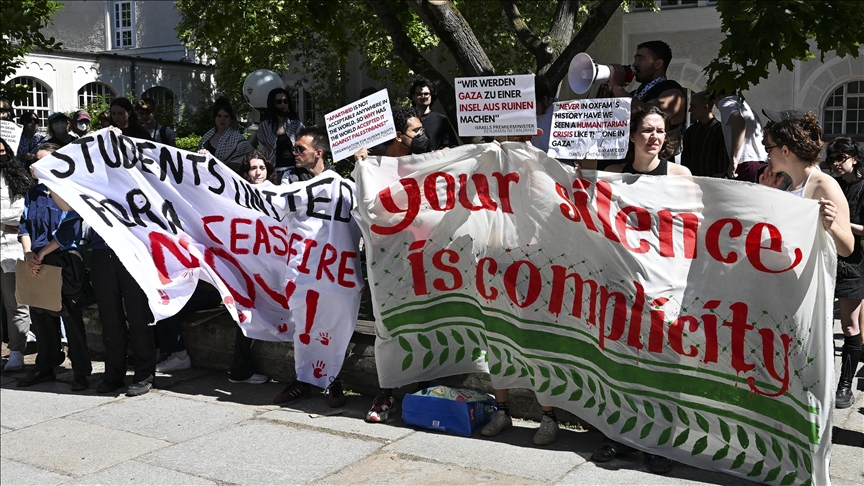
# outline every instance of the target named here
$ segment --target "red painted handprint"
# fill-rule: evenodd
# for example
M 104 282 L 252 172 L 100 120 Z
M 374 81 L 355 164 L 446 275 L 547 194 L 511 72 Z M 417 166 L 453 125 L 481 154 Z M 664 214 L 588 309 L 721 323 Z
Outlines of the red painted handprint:
M 317 308 L 319 293 L 313 290 L 308 290 L 306 297 L 306 319 L 305 332 L 299 335 L 299 339 L 302 344 L 307 345 L 310 343 L 311 339 L 310 333 L 313 325 Z
M 327 346 L 329 345 L 330 338 L 329 333 L 319 333 L 319 337 L 315 339 L 322 343 L 322 345 Z
M 323 369 L 327 366 L 324 362 L 319 360 L 313 365 L 313 376 L 316 378 L 320 378 L 318 379 L 328 375 L 325 373 L 323 373 Z

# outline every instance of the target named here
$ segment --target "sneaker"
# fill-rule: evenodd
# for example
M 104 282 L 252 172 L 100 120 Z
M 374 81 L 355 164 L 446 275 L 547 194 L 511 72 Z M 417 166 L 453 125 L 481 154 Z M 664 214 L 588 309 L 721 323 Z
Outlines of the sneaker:
M 229 377 L 229 382 L 232 383 L 261 384 L 265 383 L 269 381 L 269 379 L 266 375 L 260 374 L 255 373 L 249 377 L 241 380 Z
M 481 435 L 488 437 L 496 436 L 505 430 L 512 428 L 513 425 L 511 417 L 502 410 L 497 410 L 492 416 L 491 421 L 481 429 Z
M 555 442 L 559 433 L 559 423 L 547 415 L 542 415 L 540 426 L 532 439 L 535 445 L 549 445 Z
M 648 454 L 648 468 L 650 472 L 661 475 L 666 474 L 672 470 L 674 465 L 673 461 L 665 457 L 658 455 Z
M 4 367 L 4 371 L 14 371 L 19 370 L 23 367 L 24 361 L 23 353 L 19 351 L 12 351 L 10 354 L 9 359 Z
M 127 389 L 126 395 L 131 397 L 135 396 L 139 396 L 147 393 L 153 388 L 154 378 L 152 375 L 140 381 L 135 382 L 129 385 Z
M 164 360 L 156 365 L 155 370 L 156 372 L 165 373 L 190 369 L 192 366 L 191 359 L 188 355 L 184 358 L 180 358 L 175 354 L 173 354 Z
M 287 387 L 274 398 L 273 402 L 276 404 L 288 403 L 299 399 L 311 396 L 312 392 L 311 389 L 311 385 L 301 382 L 295 380 L 292 384 Z
M 599 448 L 595 450 L 590 459 L 593 463 L 604 463 L 609 462 L 615 459 L 617 452 L 616 448 L 612 444 L 603 443 Z
M 328 406 L 332 408 L 339 408 L 345 405 L 347 400 L 345 396 L 342 388 L 341 381 L 334 381 L 328 389 Z
M 389 417 L 389 413 L 394 412 L 395 410 L 395 399 L 391 396 L 387 398 L 379 394 L 375 399 L 371 408 L 367 414 L 365 420 L 366 422 L 379 423 L 385 422 Z
M 851 407 L 854 402 L 854 398 L 853 393 L 850 387 L 838 387 L 835 396 L 835 408 L 839 409 L 843 409 Z M 11 362 L 11 355 L 10 357 L 10 364 Z M 7 370 L 8 368 L 8 362 L 7 364 Z
M 26 377 L 17 382 L 17 387 L 26 387 L 47 381 L 54 381 L 56 378 L 53 369 L 51 370 L 35 370 L 28 373 Z

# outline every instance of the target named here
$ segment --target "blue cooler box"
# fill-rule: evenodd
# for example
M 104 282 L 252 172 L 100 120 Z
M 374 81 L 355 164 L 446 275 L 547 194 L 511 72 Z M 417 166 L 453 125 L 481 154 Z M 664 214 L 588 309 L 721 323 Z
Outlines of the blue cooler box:
M 494 398 L 489 395 L 472 390 L 453 388 L 442 386 L 437 386 L 422 390 L 404 397 L 402 404 L 402 418 L 406 424 L 422 428 L 441 431 L 466 436 L 470 436 L 474 430 L 487 424 L 496 410 Z

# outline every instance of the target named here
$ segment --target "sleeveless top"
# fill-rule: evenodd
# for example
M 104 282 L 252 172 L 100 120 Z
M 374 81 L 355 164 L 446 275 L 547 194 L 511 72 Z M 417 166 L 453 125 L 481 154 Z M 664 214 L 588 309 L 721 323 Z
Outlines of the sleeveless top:
M 648 172 L 640 172 L 634 169 L 632 161 L 627 162 L 623 168 L 622 173 L 634 174 L 639 175 L 667 175 L 668 171 L 668 162 L 662 159 L 656 168 Z
M 808 183 L 809 183 L 809 180 L 813 173 L 812 169 L 804 183 L 804 184 L 801 188 L 788 191 L 792 194 L 800 197 L 804 197 L 804 192 Z

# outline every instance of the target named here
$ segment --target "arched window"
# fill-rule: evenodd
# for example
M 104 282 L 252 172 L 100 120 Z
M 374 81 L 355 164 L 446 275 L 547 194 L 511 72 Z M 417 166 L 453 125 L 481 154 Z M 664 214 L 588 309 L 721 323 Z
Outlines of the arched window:
M 152 98 L 157 104 L 159 112 L 170 113 L 174 114 L 174 102 L 175 98 L 173 92 L 167 88 L 159 86 L 154 86 L 144 92 L 141 97 L 144 98 Z
M 82 87 L 78 92 L 78 106 L 82 108 L 86 107 L 95 101 L 107 95 L 107 100 L 108 104 L 116 95 L 113 89 L 107 85 L 97 82 L 91 82 Z
M 44 130 L 45 124 L 51 109 L 51 99 L 49 89 L 39 81 L 31 77 L 17 77 L 8 82 L 9 86 L 19 85 L 23 85 L 27 87 L 27 96 L 24 102 L 13 105 L 17 113 L 27 110 L 33 111 L 39 117 L 40 123 L 40 130 Z
M 851 81 L 836 88 L 828 97 L 825 103 L 823 122 L 826 135 L 844 135 L 852 137 L 859 137 L 864 136 L 864 81 Z

